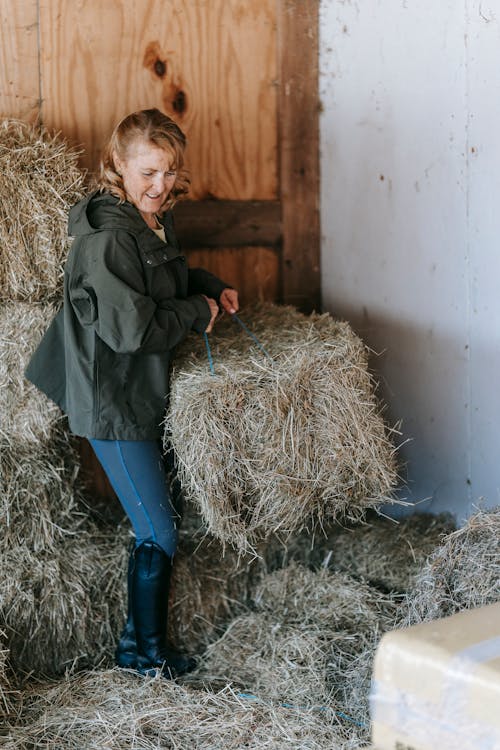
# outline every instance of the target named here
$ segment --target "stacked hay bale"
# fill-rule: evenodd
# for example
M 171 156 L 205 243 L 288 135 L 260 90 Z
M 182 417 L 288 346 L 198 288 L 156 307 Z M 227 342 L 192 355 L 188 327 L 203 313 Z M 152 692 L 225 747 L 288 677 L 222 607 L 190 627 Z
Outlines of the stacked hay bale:
M 401 615 L 401 625 L 411 625 L 451 615 L 462 610 L 483 606 L 500 601 L 500 506 L 486 511 L 478 511 L 470 517 L 463 527 L 444 537 L 441 544 L 432 553 L 415 580 L 414 585 L 407 595 Z
M 284 537 L 303 528 L 321 527 L 338 519 L 359 520 L 367 510 L 392 501 L 397 479 L 393 445 L 379 409 L 367 364 L 368 351 L 347 323 L 335 321 L 328 314 L 308 317 L 291 308 L 266 304 L 245 311 L 246 324 L 265 350 L 252 350 L 253 341 L 229 318 L 221 320 L 211 338 L 216 375 L 211 375 L 202 338 L 191 336 L 177 353 L 165 433 L 178 455 L 181 480 L 187 495 L 197 504 L 211 533 L 244 552 L 253 552 L 260 539 L 278 531 Z
M 6 634 L 0 630 L 0 716 L 1 724 L 12 720 L 13 716 L 17 716 L 20 710 L 19 699 L 20 696 L 18 691 L 14 689 L 13 684 L 14 682 L 9 661 L 9 650 L 4 645 L 6 641 Z
M 391 628 L 395 619 L 396 606 L 393 599 L 343 573 L 334 573 L 325 569 L 315 572 L 292 562 L 285 568 L 264 576 L 254 592 L 251 612 L 235 618 L 221 638 L 209 647 L 199 669 L 190 679 L 196 681 L 200 679 L 219 686 L 230 683 L 269 702 L 310 709 L 321 707 L 337 708 L 340 716 L 348 717 L 358 728 L 361 738 L 367 729 L 367 701 L 371 672 L 371 663 L 380 634 Z
M 88 664 L 108 653 L 113 642 L 110 631 L 124 608 L 116 563 L 123 562 L 123 538 L 115 541 L 91 523 L 82 511 L 81 492 L 77 482 L 78 460 L 75 446 L 59 410 L 24 379 L 24 368 L 61 302 L 63 263 L 68 251 L 67 211 L 84 193 L 84 176 L 78 167 L 78 154 L 57 136 L 19 121 L 5 120 L 0 123 L 0 414 L 0 626 L 5 630 L 11 665 L 18 675 L 23 671 L 53 674 L 62 671 L 74 661 Z
M 68 251 L 67 214 L 69 206 L 80 198 L 83 192 L 84 176 L 78 166 L 78 153 L 70 149 L 61 137 L 17 120 L 5 119 L 0 122 L 0 245 L 2 249 L 2 262 L 0 268 L 0 300 L 40 302 L 59 297 L 64 263 Z
M 442 537 L 456 529 L 455 522 L 449 514 L 433 515 L 429 513 L 416 513 L 398 521 L 368 511 L 365 521 L 355 524 L 337 524 L 320 531 L 314 536 L 301 534 L 293 537 L 285 545 L 275 538 L 261 550 L 269 569 L 281 568 L 289 561 L 300 562 L 315 570 L 325 567 L 332 570 L 348 573 L 356 579 L 367 583 L 383 592 L 404 593 L 413 587 L 415 576 L 420 572 L 428 557 L 441 542 Z

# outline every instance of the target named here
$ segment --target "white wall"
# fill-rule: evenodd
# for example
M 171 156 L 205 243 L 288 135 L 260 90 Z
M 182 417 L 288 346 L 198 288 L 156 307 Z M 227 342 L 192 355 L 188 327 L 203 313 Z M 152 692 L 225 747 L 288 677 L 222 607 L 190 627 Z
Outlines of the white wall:
M 402 419 L 402 440 L 412 439 L 400 448 L 408 485 L 402 494 L 425 510 L 452 510 L 460 523 L 477 506 L 491 506 L 500 503 L 499 429 L 500 421 L 500 47 L 500 0 L 358 0 L 322 0 L 320 25 L 321 163 L 322 266 L 324 309 L 349 320 L 371 348 L 384 353 L 373 361 L 390 422 Z

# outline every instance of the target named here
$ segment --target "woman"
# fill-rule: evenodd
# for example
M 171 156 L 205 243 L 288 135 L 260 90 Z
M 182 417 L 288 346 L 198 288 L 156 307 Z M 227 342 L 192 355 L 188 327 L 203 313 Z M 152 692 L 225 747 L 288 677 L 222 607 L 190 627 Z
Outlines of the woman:
M 167 648 L 166 637 L 168 593 L 172 562 L 177 543 L 177 531 L 160 444 L 168 383 L 169 363 L 173 348 L 192 330 L 201 333 L 211 331 L 220 308 L 232 314 L 238 310 L 238 293 L 213 275 L 201 269 L 189 269 L 175 237 L 171 210 L 178 197 L 187 192 L 187 178 L 182 164 L 186 139 L 176 123 L 156 109 L 134 112 L 118 124 L 103 154 L 98 191 L 78 202 L 69 213 L 69 233 L 74 239 L 65 267 L 63 308 L 53 321 L 27 369 L 26 376 L 67 413 L 72 433 L 88 438 L 132 524 L 136 544 L 129 561 L 127 621 L 116 651 L 117 664 L 145 674 L 158 670 L 172 678 L 191 669 L 194 661 Z

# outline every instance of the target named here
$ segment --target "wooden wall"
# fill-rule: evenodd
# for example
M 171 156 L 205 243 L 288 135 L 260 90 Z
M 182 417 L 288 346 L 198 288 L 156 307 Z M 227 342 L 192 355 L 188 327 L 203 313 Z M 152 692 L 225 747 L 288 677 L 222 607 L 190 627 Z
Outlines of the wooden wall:
M 179 234 L 193 262 L 209 268 L 240 289 L 243 303 L 256 298 L 292 302 L 305 309 L 319 308 L 319 262 L 317 132 L 317 0 L 106 0 L 0 0 L 0 115 L 41 122 L 48 128 L 58 130 L 73 144 L 83 147 L 81 165 L 92 172 L 97 167 L 100 148 L 118 120 L 134 109 L 157 106 L 177 120 L 188 136 L 188 163 L 192 177 L 192 201 L 178 207 Z

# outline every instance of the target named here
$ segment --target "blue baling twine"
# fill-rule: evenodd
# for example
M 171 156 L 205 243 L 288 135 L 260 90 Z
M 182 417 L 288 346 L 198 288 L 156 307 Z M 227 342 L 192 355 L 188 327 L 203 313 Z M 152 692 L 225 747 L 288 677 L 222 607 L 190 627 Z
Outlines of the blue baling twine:
M 232 319 L 237 322 L 244 331 L 249 335 L 259 348 L 270 361 L 274 361 L 270 355 L 258 339 L 249 329 L 245 324 L 238 316 L 236 313 L 232 313 Z
M 230 315 L 234 321 L 240 325 L 240 326 L 250 337 L 267 358 L 272 362 L 274 360 L 255 335 L 238 316 L 235 312 Z M 215 376 L 215 372 L 212 354 L 207 333 L 203 332 L 207 353 L 211 376 Z
M 326 706 L 315 706 L 311 707 L 294 705 L 289 703 L 280 703 L 279 706 L 286 708 L 298 710 L 310 710 L 325 711 L 330 709 Z M 366 728 L 368 726 L 365 722 L 359 721 L 353 718 L 341 711 L 334 711 L 335 715 L 350 722 L 359 727 Z M 253 694 L 249 693 L 238 693 L 237 697 L 265 704 L 266 703 Z
M 204 336 L 207 352 L 210 370 L 212 376 L 216 375 L 215 374 L 214 366 L 208 336 L 206 332 L 204 332 Z

